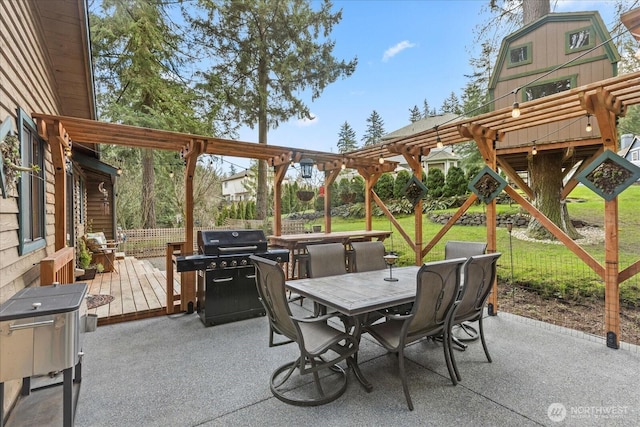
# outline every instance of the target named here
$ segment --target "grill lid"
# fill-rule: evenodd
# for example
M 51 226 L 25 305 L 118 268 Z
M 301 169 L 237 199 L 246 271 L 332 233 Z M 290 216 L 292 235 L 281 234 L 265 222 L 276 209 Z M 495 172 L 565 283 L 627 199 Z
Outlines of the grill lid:
M 238 253 L 254 253 L 260 251 L 266 251 L 267 247 L 267 238 L 262 230 L 245 229 L 243 230 L 222 230 L 198 231 L 198 249 L 201 254 L 210 255 L 216 255 Z

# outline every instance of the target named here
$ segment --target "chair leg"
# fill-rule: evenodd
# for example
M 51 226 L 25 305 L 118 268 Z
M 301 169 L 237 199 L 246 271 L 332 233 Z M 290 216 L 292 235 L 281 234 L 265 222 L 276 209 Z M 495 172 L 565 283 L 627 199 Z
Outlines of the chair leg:
M 484 317 L 480 316 L 479 321 L 479 332 L 481 339 L 482 345 L 486 356 L 489 363 L 493 362 L 492 361 L 491 357 L 488 350 L 485 338 L 484 331 L 483 322 L 483 318 Z
M 450 330 L 445 329 L 443 336 L 443 347 L 444 355 L 448 371 L 453 385 L 457 385 L 458 377 L 457 368 L 455 364 L 455 360 L 452 354 L 451 337 Z
M 456 379 L 458 382 L 462 380 L 461 376 L 457 367 L 457 365 L 455 357 L 455 353 L 453 344 L 459 345 L 458 344 L 458 343 L 454 341 L 453 340 L 450 346 L 449 344 L 449 349 L 448 349 L 451 361 L 455 375 Z
M 405 361 L 404 352 L 402 348 L 401 348 L 398 353 L 399 367 L 400 375 L 406 400 L 408 405 L 409 410 L 413 411 L 414 407 L 412 401 L 409 391 L 405 371 Z

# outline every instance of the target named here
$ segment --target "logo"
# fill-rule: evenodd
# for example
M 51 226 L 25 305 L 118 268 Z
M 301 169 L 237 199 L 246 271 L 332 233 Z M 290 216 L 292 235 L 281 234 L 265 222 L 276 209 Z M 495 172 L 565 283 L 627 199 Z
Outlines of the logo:
M 553 403 L 548 406 L 547 414 L 549 419 L 554 422 L 562 422 L 566 418 L 567 414 L 567 410 L 565 406 L 561 403 Z

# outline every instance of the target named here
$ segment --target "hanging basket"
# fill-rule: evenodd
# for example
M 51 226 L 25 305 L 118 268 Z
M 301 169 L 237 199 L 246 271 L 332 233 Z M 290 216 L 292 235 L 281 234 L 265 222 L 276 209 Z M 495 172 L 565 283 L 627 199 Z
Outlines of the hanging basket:
M 355 202 L 356 198 L 356 193 L 352 192 L 346 192 L 341 194 L 341 198 L 342 202 L 346 204 Z
M 314 195 L 314 192 L 309 190 L 298 190 L 296 194 L 298 199 L 303 202 L 307 202 L 313 199 Z

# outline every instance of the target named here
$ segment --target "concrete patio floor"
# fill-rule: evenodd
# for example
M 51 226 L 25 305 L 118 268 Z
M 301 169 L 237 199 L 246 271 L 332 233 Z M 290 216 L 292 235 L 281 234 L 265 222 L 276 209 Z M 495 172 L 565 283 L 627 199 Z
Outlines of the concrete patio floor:
M 205 328 L 196 314 L 182 314 L 102 326 L 84 336 L 85 358 L 75 421 L 75 426 L 288 426 L 311 425 L 335 426 L 414 425 L 458 426 L 599 425 L 640 426 L 640 352 L 637 347 L 627 345 L 621 350 L 608 349 L 601 339 L 504 313 L 485 319 L 487 341 L 494 363 L 487 363 L 479 342 L 472 343 L 466 352 L 455 352 L 463 379 L 456 387 L 450 383 L 440 343 L 421 342 L 411 346 L 408 352 L 407 374 L 415 408 L 412 413 L 407 408 L 398 374 L 396 357 L 388 354 L 368 336 L 363 337 L 359 358 L 363 373 L 373 384 L 374 390 L 367 394 L 350 371 L 347 392 L 337 400 L 324 406 L 305 408 L 287 405 L 273 397 L 268 386 L 271 374 L 278 366 L 297 357 L 297 346 L 291 345 L 268 348 L 268 319 L 262 317 Z M 26 403 L 48 400 L 50 408 L 57 408 L 62 400 L 61 386 L 36 392 L 19 404 L 9 420 L 8 427 L 34 425 L 35 410 L 27 408 Z M 49 425 L 61 425 L 61 408 L 57 414 L 42 415 Z M 296 313 L 308 315 L 306 307 L 291 305 Z

